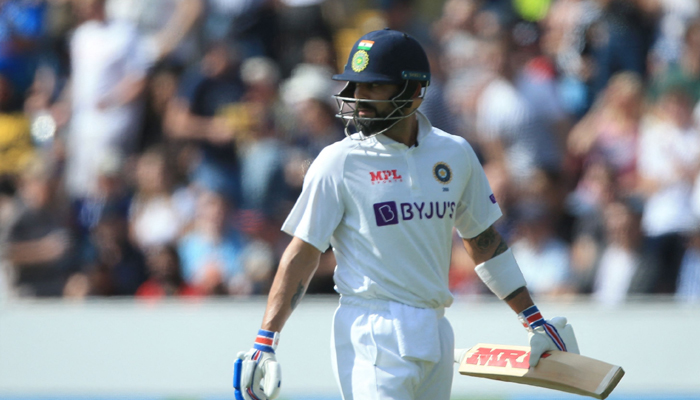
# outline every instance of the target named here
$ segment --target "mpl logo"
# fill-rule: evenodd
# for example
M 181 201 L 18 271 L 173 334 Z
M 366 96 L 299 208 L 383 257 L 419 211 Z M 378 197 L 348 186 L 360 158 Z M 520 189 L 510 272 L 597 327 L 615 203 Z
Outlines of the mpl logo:
M 402 182 L 402 175 L 398 174 L 397 170 L 385 170 L 373 172 L 369 172 L 372 185 L 376 184 L 396 182 Z
M 480 347 L 469 357 L 465 359 L 465 363 L 473 365 L 477 365 L 508 368 L 529 369 L 529 364 L 530 352 L 522 350 Z

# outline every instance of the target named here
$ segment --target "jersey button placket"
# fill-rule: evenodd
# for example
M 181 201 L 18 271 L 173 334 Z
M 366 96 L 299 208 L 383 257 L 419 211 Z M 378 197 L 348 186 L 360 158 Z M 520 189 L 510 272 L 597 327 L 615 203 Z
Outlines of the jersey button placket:
M 416 164 L 416 159 L 415 152 L 418 148 L 414 146 L 406 150 L 405 155 L 408 168 L 411 193 L 414 195 L 421 195 L 421 190 Z

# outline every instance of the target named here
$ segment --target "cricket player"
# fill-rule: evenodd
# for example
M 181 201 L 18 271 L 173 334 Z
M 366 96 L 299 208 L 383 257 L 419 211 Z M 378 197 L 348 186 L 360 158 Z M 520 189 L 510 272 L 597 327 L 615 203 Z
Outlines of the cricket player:
M 510 250 L 493 225 L 502 214 L 474 151 L 464 139 L 436 129 L 418 110 L 430 81 L 429 61 L 421 45 L 408 34 L 388 29 L 368 33 L 355 42 L 343 73 L 332 77 L 348 83 L 336 97 L 339 104 L 338 116 L 345 121 L 347 138 L 325 148 L 307 171 L 301 195 L 281 229 L 294 237 L 282 256 L 271 290 L 260 330 L 251 351 L 239 353 L 233 370 L 237 399 L 274 399 L 279 392 L 282 372 L 275 356 L 281 329 L 303 296 L 323 252 L 331 245 L 338 263 L 334 275 L 335 289 L 342 295 L 333 320 L 332 341 L 333 366 L 343 399 L 449 400 L 455 360 L 459 360 L 464 351 L 454 349 L 454 334 L 443 312 L 454 301 L 447 284 L 454 227 L 477 266 L 477 274 L 497 296 L 505 301 L 519 316 L 529 333 L 532 350 L 531 365 L 536 365 L 542 353 L 549 350 L 578 351 L 573 332 L 564 317 L 545 321 L 530 297 L 525 280 Z M 351 123 L 358 133 L 351 133 Z

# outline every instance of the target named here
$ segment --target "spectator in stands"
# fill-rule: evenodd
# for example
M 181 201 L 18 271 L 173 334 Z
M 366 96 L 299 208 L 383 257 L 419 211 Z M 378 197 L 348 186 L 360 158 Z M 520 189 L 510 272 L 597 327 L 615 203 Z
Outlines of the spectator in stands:
M 276 15 L 275 27 L 277 38 L 274 56 L 280 67 L 282 76 L 287 77 L 295 66 L 303 61 L 304 54 L 303 50 L 306 42 L 312 38 L 321 38 L 328 41 L 332 41 L 332 33 L 328 13 L 324 13 L 324 3 L 330 3 L 325 0 L 307 0 L 303 1 L 291 0 L 280 0 L 275 11 Z
M 540 24 L 542 28 L 542 35 L 541 44 L 543 53 L 549 56 L 555 64 L 559 76 L 558 89 L 561 105 L 567 112 L 577 117 L 583 116 L 593 101 L 591 83 L 595 73 L 595 64 L 591 52 L 592 38 L 596 38 L 591 28 L 595 22 L 599 20 L 601 11 L 598 0 L 560 0 L 551 3 L 551 8 Z
M 60 208 L 60 202 L 57 197 L 56 182 L 51 166 L 35 158 L 24 170 L 21 175 L 18 193 L 21 204 L 19 214 L 9 231 L 7 255 L 14 268 L 14 284 L 16 293 L 21 296 L 61 296 L 66 278 L 73 267 L 71 257 L 72 244 L 70 234 L 66 224 L 67 216 Z
M 0 75 L 4 75 L 13 83 L 16 91 L 10 100 L 10 104 L 13 110 L 21 109 L 24 93 L 31 85 L 40 54 L 41 40 L 45 32 L 46 3 L 42 1 L 7 0 L 0 2 Z
M 540 203 L 528 202 L 516 205 L 516 236 L 511 248 L 516 257 L 531 292 L 537 295 L 559 295 L 570 292 L 570 251 L 568 245 L 556 236 L 553 229 L 551 217 L 548 210 Z
M 420 12 L 417 8 L 418 1 L 413 0 L 380 0 L 378 3 L 388 27 L 391 29 L 407 33 L 418 40 L 422 44 L 427 47 L 431 47 L 432 42 L 430 32 L 430 27 L 420 16 Z
M 253 240 L 246 246 L 241 255 L 241 261 L 245 273 L 237 275 L 229 281 L 228 293 L 236 295 L 261 294 L 267 294 L 272 283 L 271 279 L 278 260 L 271 245 L 261 240 Z M 313 283 L 317 284 L 314 289 L 318 293 L 325 290 L 327 294 L 328 287 L 324 278 L 332 280 L 332 276 L 335 265 L 335 260 L 332 256 L 332 251 L 328 251 L 331 255 L 332 262 L 327 262 L 323 265 L 319 265 L 319 269 L 323 268 L 326 271 L 319 276 L 320 279 Z
M 125 20 L 136 26 L 144 38 L 152 64 L 168 57 L 178 64 L 185 65 L 192 63 L 199 55 L 195 37 L 193 33 L 195 27 L 203 13 L 204 5 L 204 0 L 152 0 L 148 1 L 136 0 L 108 0 L 106 9 L 108 18 L 112 20 Z
M 237 207 L 239 211 L 239 228 L 247 235 L 273 243 L 280 234 L 279 226 L 285 217 L 286 206 L 290 199 L 284 176 L 284 168 L 286 157 L 284 144 L 280 139 L 280 131 L 284 131 L 292 122 L 293 116 L 280 100 L 278 94 L 279 71 L 275 63 L 270 59 L 255 57 L 246 60 L 241 67 L 241 76 L 247 88 L 242 105 L 249 116 L 249 123 L 238 125 L 237 145 L 241 171 L 241 197 Z
M 241 65 L 240 75 L 245 88 L 243 99 L 247 112 L 251 113 L 249 124 L 244 124 L 243 128 L 252 129 L 268 128 L 273 131 L 275 137 L 283 136 L 279 131 L 289 130 L 293 118 L 292 114 L 281 100 L 279 94 L 280 72 L 276 62 L 270 58 L 262 57 L 252 57 L 245 60 Z M 237 124 L 236 120 L 241 118 L 235 114 L 229 116 L 233 125 Z M 240 137 L 244 141 L 249 137 L 245 134 Z
M 684 249 L 684 236 L 696 228 L 697 222 L 692 213 L 691 200 L 692 184 L 698 171 L 700 156 L 700 133 L 693 124 L 690 97 L 682 87 L 665 92 L 655 104 L 654 114 L 647 115 L 641 126 L 639 152 L 637 156 L 637 166 L 640 182 L 640 190 L 645 197 L 645 203 L 642 224 L 644 234 L 650 237 L 657 259 L 663 260 L 663 267 L 655 290 L 662 293 L 674 293 L 680 264 Z
M 606 243 L 604 212 L 607 207 L 616 197 L 616 188 L 612 171 L 604 160 L 597 160 L 584 166 L 581 177 L 576 187 L 567 197 L 567 213 L 573 217 L 571 254 L 572 260 L 572 268 L 574 275 L 584 277 L 589 276 Z M 575 282 L 580 279 L 574 278 Z
M 677 62 L 672 63 L 652 78 L 650 92 L 652 99 L 656 99 L 663 93 L 669 89 L 675 87 L 683 87 L 687 89 L 693 103 L 697 103 L 700 99 L 700 19 L 695 19 L 689 26 L 685 34 L 683 50 Z
M 227 0 L 207 0 L 205 13 L 201 24 L 200 33 L 201 39 L 205 48 L 211 44 L 224 42 L 237 44 L 242 58 L 260 56 L 273 56 L 276 52 L 277 40 L 280 36 L 276 19 L 275 6 L 281 6 L 280 2 Z
M 12 265 L 9 261 L 7 252 L 8 242 L 8 237 L 12 226 L 17 215 L 19 204 L 14 198 L 16 189 L 15 184 L 12 177 L 7 175 L 0 175 L 0 302 L 11 294 L 12 290 L 11 282 L 12 280 Z
M 335 111 L 328 102 L 315 98 L 311 98 L 300 102 L 297 106 L 299 113 L 296 113 L 297 125 L 297 134 L 295 135 L 294 146 L 304 149 L 312 160 L 318 155 L 323 148 L 337 141 L 341 140 L 345 137 L 342 126 L 335 117 Z
M 182 69 L 176 65 L 167 63 L 160 63 L 155 66 L 148 81 L 146 89 L 146 96 L 142 129 L 139 135 L 138 151 L 142 152 L 149 148 L 166 142 L 166 137 L 164 124 L 169 103 L 176 96 L 181 75 Z M 165 143 L 166 147 L 173 147 L 167 145 L 170 143 Z
M 288 114 L 291 114 L 292 126 L 283 126 L 280 133 L 284 135 L 286 140 L 294 143 L 298 140 L 304 140 L 304 126 L 304 122 L 300 121 L 308 112 L 306 108 L 308 102 L 317 102 L 335 105 L 332 99 L 332 95 L 338 92 L 343 88 L 330 78 L 335 72 L 333 47 L 331 43 L 321 38 L 311 38 L 304 45 L 304 60 L 294 68 L 290 77 L 280 84 L 280 97 Z M 314 108 L 311 112 L 313 114 L 317 113 Z
M 551 168 L 559 171 L 562 162 L 566 139 L 571 128 L 570 114 L 563 104 L 563 97 L 559 87 L 561 80 L 561 76 L 551 55 L 544 52 L 542 46 L 542 33 L 536 24 L 521 22 L 514 25 L 511 31 L 513 46 L 510 56 L 511 69 L 513 69 L 513 80 L 516 87 L 528 104 L 532 114 L 533 129 L 547 133 L 541 135 L 549 138 L 553 141 L 553 145 L 549 151 L 553 151 Z
M 678 301 L 692 303 L 696 303 L 700 302 L 700 230 L 695 230 L 690 237 L 688 246 L 682 258 L 675 296 Z
M 177 97 L 171 101 L 166 112 L 165 127 L 166 134 L 170 139 L 195 143 L 199 153 L 199 161 L 191 173 L 190 179 L 201 187 L 225 194 L 232 202 L 240 201 L 240 169 L 235 147 L 236 123 L 238 118 L 242 119 L 248 117 L 238 105 L 244 93 L 244 87 L 240 79 L 235 52 L 223 43 L 216 43 L 209 48 L 197 69 L 185 74 L 182 79 Z
M 610 305 L 614 305 L 623 302 L 631 295 L 640 295 L 650 293 L 658 276 L 658 261 L 643 237 L 640 226 L 641 218 L 641 205 L 631 199 L 627 201 L 615 201 L 606 206 L 604 217 L 606 242 L 592 271 L 592 280 L 582 276 L 575 282 L 579 287 L 581 292 L 586 293 L 592 291 L 593 300 Z
M 588 219 L 593 218 L 595 214 L 602 214 L 603 210 L 607 204 L 615 198 L 617 188 L 615 184 L 614 175 L 612 169 L 604 159 L 595 160 L 585 165 L 577 185 L 575 189 L 568 194 L 567 203 L 570 212 L 581 219 Z
M 432 31 L 432 35 L 434 39 L 443 44 L 448 41 L 456 35 L 469 32 L 473 33 L 474 18 L 479 9 L 481 0 L 448 0 L 443 3 L 442 13 L 439 19 L 433 24 Z
M 106 212 L 91 232 L 92 247 L 94 250 L 92 262 L 84 266 L 81 272 L 77 276 L 85 276 L 89 283 L 87 294 L 101 296 L 132 296 L 146 279 L 147 272 L 143 253 L 129 241 L 127 220 L 119 213 Z
M 655 41 L 650 57 L 650 74 L 652 79 L 661 74 L 669 73 L 669 68 L 673 69 L 683 63 L 684 54 L 689 51 L 694 52 L 698 51 L 688 47 L 689 27 L 698 23 L 697 19 L 700 15 L 700 3 L 693 1 L 658 0 L 650 3 L 657 6 L 658 20 Z M 661 94 L 657 91 L 656 95 Z
M 642 76 L 646 75 L 647 56 L 654 39 L 655 27 L 655 12 L 642 1 L 612 0 L 603 0 L 598 2 L 602 11 L 598 20 L 592 24 L 590 34 L 593 39 L 591 44 L 592 54 L 595 64 L 595 74 L 593 78 L 593 95 L 595 96 L 607 86 L 608 81 L 615 73 L 623 71 L 632 71 Z
M 170 245 L 151 248 L 146 255 L 146 262 L 149 273 L 149 278 L 144 283 L 140 285 L 135 295 L 140 298 L 156 299 L 167 297 L 198 296 L 200 293 L 183 279 L 179 256 L 175 247 Z
M 72 80 L 69 86 L 70 90 L 72 114 L 67 142 L 67 167 L 66 176 L 69 193 L 75 200 L 91 195 L 96 191 L 98 166 L 105 153 L 115 152 L 127 157 L 135 150 L 142 110 L 141 95 L 145 86 L 145 79 L 149 61 L 136 27 L 125 22 L 107 20 L 105 12 L 105 0 L 87 0 L 74 3 L 85 21 L 77 27 L 71 41 Z
M 487 163 L 496 163 L 504 166 L 510 177 L 511 183 L 519 185 L 527 185 L 528 179 L 532 178 L 538 168 L 558 170 L 561 162 L 561 155 L 556 145 L 556 141 L 547 130 L 537 129 L 530 105 L 511 81 L 513 71 L 509 70 L 508 55 L 509 42 L 505 39 L 483 41 L 479 53 L 491 75 L 482 88 L 476 101 L 476 123 L 477 143 L 481 144 Z
M 632 72 L 623 72 L 613 76 L 598 102 L 588 114 L 571 130 L 568 140 L 569 154 L 576 158 L 583 165 L 599 162 L 607 164 L 612 170 L 615 186 L 620 190 L 629 193 L 636 188 L 636 155 L 639 137 L 639 123 L 642 111 L 643 91 L 643 84 L 640 76 Z
M 114 215 L 126 220 L 130 210 L 133 193 L 125 181 L 124 170 L 124 161 L 119 154 L 108 153 L 103 156 L 98 167 L 97 180 L 97 193 L 73 202 L 73 215 L 74 232 L 78 254 L 78 262 L 82 265 L 91 262 L 94 255 L 90 237 L 94 229 L 106 214 Z
M 4 76 L 0 72 L 0 175 L 7 174 L 17 174 L 21 169 L 32 157 L 33 153 L 33 147 L 30 132 L 30 123 L 28 118 L 22 113 L 16 110 L 11 110 L 11 100 L 14 92 L 11 82 Z
M 178 242 L 177 248 L 181 260 L 185 281 L 206 295 L 229 293 L 229 288 L 235 294 L 250 294 L 252 290 L 252 284 L 242 284 L 240 278 L 245 276 L 245 270 L 241 256 L 246 244 L 245 240 L 240 233 L 232 227 L 231 222 L 230 206 L 226 198 L 220 194 L 209 191 L 204 191 L 199 196 L 197 206 L 197 212 L 192 230 L 184 235 Z
M 148 150 L 139 157 L 136 167 L 136 189 L 129 214 L 129 229 L 132 240 L 142 251 L 147 252 L 153 247 L 163 246 L 177 241 L 182 229 L 186 226 L 187 222 L 174 201 L 172 194 L 172 178 L 166 154 L 162 147 L 157 147 Z
M 479 151 L 478 135 L 476 131 L 476 122 L 477 106 L 480 92 L 492 78 L 492 74 L 480 58 L 479 52 L 482 41 L 471 31 L 455 29 L 451 31 L 442 32 L 442 50 L 439 65 L 443 67 L 445 73 L 444 84 L 444 100 L 446 104 L 447 118 L 451 115 L 456 120 L 454 133 L 469 139 L 476 151 Z M 452 12 L 448 5 L 458 3 L 453 1 L 446 3 L 445 12 Z M 467 24 L 465 28 L 471 28 L 474 24 Z
M 678 301 L 687 302 L 700 302 L 700 223 L 698 223 L 695 228 L 690 234 L 686 249 L 682 259 L 679 273 L 676 292 L 675 296 Z M 700 171 L 695 180 L 692 194 L 691 203 L 694 218 L 700 222 Z M 700 127 L 700 121 L 696 120 L 695 125 Z

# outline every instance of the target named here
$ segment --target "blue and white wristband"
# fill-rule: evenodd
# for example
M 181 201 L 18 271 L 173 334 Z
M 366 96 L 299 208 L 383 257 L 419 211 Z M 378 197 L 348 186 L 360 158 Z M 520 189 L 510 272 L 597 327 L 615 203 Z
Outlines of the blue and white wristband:
M 253 346 L 255 349 L 260 351 L 274 354 L 279 342 L 279 332 L 274 332 L 262 329 L 260 329 L 257 336 Z

